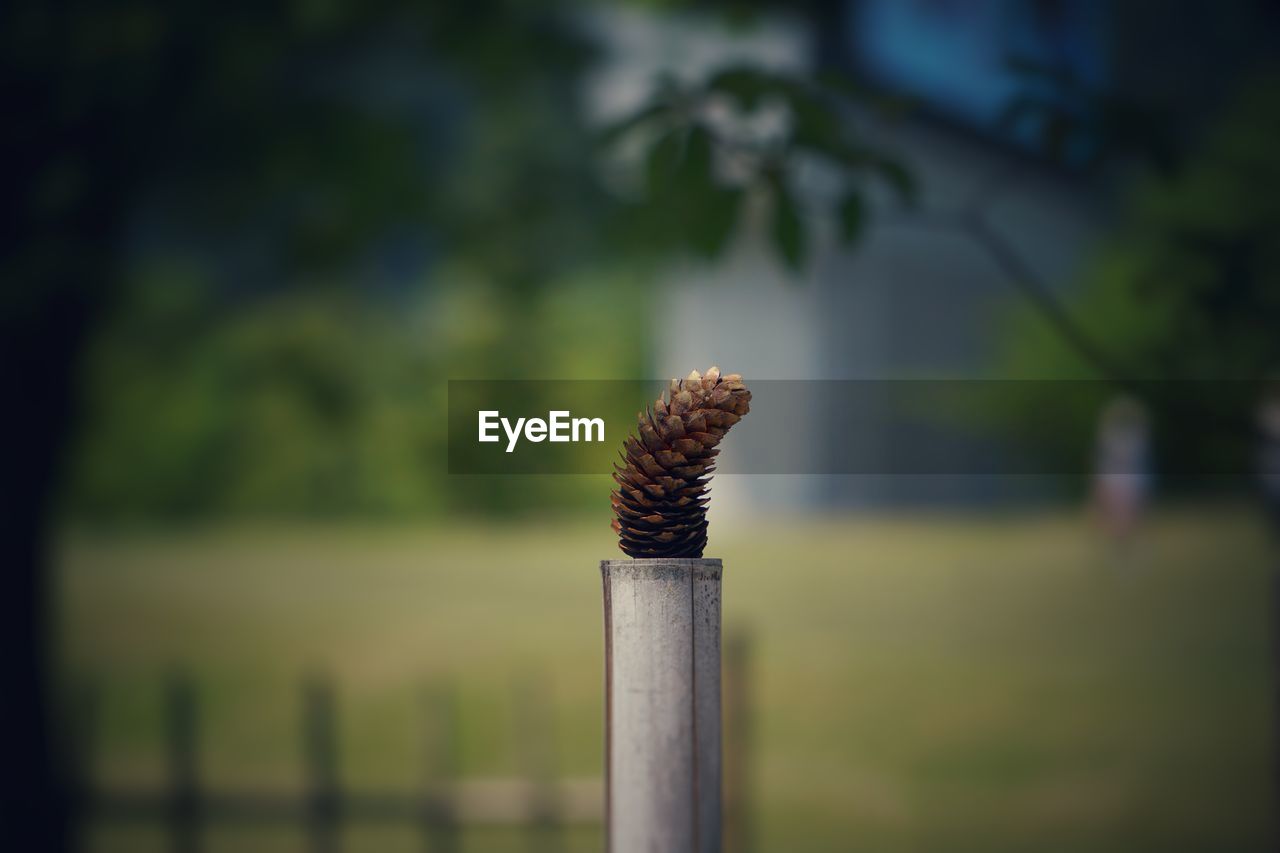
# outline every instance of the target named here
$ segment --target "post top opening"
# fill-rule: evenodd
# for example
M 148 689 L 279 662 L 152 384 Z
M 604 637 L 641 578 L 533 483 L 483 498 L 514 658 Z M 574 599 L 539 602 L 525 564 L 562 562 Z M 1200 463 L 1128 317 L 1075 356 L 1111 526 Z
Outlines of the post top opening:
M 624 566 L 632 566 L 637 568 L 652 567 L 677 567 L 686 568 L 713 567 L 718 568 L 723 566 L 721 558 L 624 558 L 600 560 L 602 569 Z
M 622 580 L 664 580 L 669 581 L 692 577 L 705 580 L 719 581 L 723 573 L 722 561 L 718 558 L 622 558 L 602 560 L 600 564 L 600 570 L 607 583 L 610 578 Z

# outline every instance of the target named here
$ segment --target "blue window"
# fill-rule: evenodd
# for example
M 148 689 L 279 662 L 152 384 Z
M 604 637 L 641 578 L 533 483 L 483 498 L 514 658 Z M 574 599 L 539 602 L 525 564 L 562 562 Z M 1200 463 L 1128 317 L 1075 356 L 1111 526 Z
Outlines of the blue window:
M 863 0 L 856 2 L 850 20 L 849 42 L 862 71 L 888 88 L 918 97 L 937 114 L 983 130 L 996 131 L 999 117 L 1015 94 L 1025 91 L 1028 83 L 1010 68 L 1009 61 L 1013 57 L 1044 66 L 1067 69 L 1079 79 L 1094 86 L 1103 83 L 1107 72 L 1104 44 L 1108 11 L 1100 0 Z

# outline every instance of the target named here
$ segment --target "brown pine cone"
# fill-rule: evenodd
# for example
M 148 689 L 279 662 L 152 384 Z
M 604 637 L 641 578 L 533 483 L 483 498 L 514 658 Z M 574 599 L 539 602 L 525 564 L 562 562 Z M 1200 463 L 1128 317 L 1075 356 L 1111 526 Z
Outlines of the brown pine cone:
M 620 548 L 630 557 L 700 557 L 707 541 L 706 494 L 719 444 L 726 432 L 748 412 L 751 395 L 737 373 L 721 377 L 719 368 L 713 366 L 704 376 L 695 371 L 685 380 L 672 380 L 666 396 L 638 415 L 638 436 L 630 435 L 624 440 L 623 466 L 615 466 L 613 477 L 619 487 L 611 496 L 616 517 L 611 525 L 620 538 Z

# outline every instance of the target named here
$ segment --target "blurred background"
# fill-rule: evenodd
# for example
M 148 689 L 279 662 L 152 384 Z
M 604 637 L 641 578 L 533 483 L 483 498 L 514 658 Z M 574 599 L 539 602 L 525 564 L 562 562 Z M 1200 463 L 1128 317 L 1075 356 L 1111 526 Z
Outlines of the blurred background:
M 448 379 L 539 379 L 512 408 L 551 409 L 560 380 L 665 378 L 715 364 L 753 380 L 920 380 L 999 383 L 981 413 L 986 454 L 1019 448 L 998 473 L 883 469 L 850 474 L 840 458 L 976 452 L 949 412 L 924 427 L 818 382 L 787 398 L 785 436 L 742 422 L 724 463 L 783 445 L 797 472 L 718 476 L 708 554 L 725 559 L 727 830 L 730 850 L 1262 850 L 1276 847 L 1276 549 L 1280 512 L 1280 17 L 1265 3 L 942 0 L 407 2 L 241 4 L 11 0 L 0 12 L 5 179 L 1 301 L 12 429 L 3 511 L 6 830 L 31 850 L 600 850 L 604 649 L 597 561 L 614 556 L 606 476 L 449 474 Z

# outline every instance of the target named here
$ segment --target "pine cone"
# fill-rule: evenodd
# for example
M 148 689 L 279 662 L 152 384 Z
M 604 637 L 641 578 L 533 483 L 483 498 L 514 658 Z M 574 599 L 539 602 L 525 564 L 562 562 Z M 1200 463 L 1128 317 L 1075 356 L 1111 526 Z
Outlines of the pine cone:
M 726 432 L 748 412 L 751 395 L 737 373 L 721 377 L 719 368 L 713 366 L 704 376 L 695 371 L 685 380 L 672 380 L 666 396 L 638 415 L 638 436 L 630 435 L 624 440 L 623 467 L 615 466 L 613 477 L 619 487 L 611 498 L 616 517 L 611 525 L 620 538 L 620 548 L 630 557 L 700 557 L 707 541 L 707 488 L 719 444 Z

